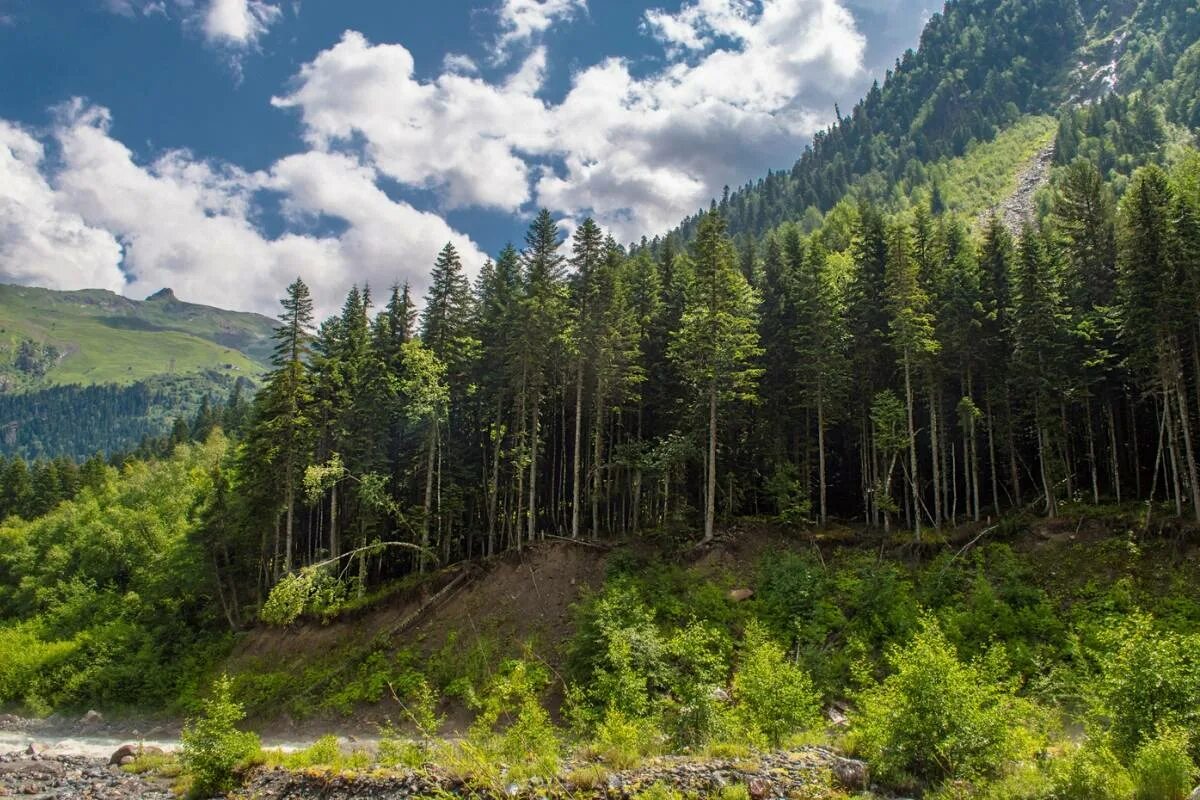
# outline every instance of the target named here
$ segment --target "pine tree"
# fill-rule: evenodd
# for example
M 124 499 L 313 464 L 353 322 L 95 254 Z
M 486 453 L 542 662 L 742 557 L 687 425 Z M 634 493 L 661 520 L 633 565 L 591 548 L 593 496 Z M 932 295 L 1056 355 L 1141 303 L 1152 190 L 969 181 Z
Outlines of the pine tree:
M 721 405 L 731 401 L 753 402 L 757 397 L 757 382 L 763 371 L 755 362 L 762 353 L 756 328 L 755 308 L 759 299 L 738 269 L 732 244 L 726 233 L 724 219 L 711 212 L 700 222 L 694 246 L 693 275 L 681 324 L 670 346 L 671 357 L 678 365 L 693 394 L 693 401 L 706 407 L 708 434 L 706 480 L 705 543 L 714 537 L 717 476 L 718 412 Z

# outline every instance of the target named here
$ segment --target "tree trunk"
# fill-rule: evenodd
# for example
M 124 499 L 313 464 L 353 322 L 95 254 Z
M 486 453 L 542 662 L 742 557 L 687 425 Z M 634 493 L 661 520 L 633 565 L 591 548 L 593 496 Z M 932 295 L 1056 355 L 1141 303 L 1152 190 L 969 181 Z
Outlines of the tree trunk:
M 1122 501 L 1122 494 L 1120 477 L 1118 443 L 1116 429 L 1116 415 L 1113 409 L 1114 400 L 1110 399 L 1105 408 L 1107 416 L 1112 477 L 1112 485 L 1118 506 Z
M 1047 516 L 1052 519 L 1056 517 L 1057 508 L 1055 496 L 1047 468 L 1047 448 L 1045 426 L 1039 421 L 1038 428 L 1038 449 L 1041 478 L 1045 495 Z
M 921 520 L 919 494 L 919 481 L 917 461 L 916 436 L 914 420 L 913 397 L 911 378 L 910 356 L 907 350 L 904 354 L 904 368 L 909 448 L 910 456 L 909 482 L 911 490 L 911 518 L 917 543 L 921 541 Z
M 827 483 L 826 466 L 824 400 L 822 387 L 819 383 L 817 395 L 818 462 L 818 469 L 820 516 L 820 523 L 823 527 L 828 522 L 827 507 Z
M 340 555 L 340 543 L 338 527 L 338 499 L 337 501 L 338 489 L 336 480 L 331 488 L 330 501 L 330 557 L 337 559 Z
M 1087 442 L 1088 447 L 1093 499 L 1095 506 L 1100 504 L 1098 476 L 1098 467 L 1090 397 L 1085 399 L 1085 415 Z
M 291 574 L 293 562 L 294 530 L 294 509 L 295 505 L 294 496 L 294 485 L 289 478 L 285 499 L 287 505 L 286 516 L 285 549 L 283 575 Z
M 1182 359 L 1177 357 L 1176 362 L 1177 368 L 1175 386 L 1179 410 L 1180 424 L 1184 442 L 1184 455 L 1187 467 L 1187 476 L 1189 483 L 1194 516 L 1200 523 L 1200 486 L 1197 482 L 1197 476 L 1195 456 L 1190 428 L 1190 411 L 1185 389 L 1185 378 L 1183 372 Z M 1178 352 L 1178 343 L 1175 350 Z
M 715 497 L 717 481 L 716 467 L 717 453 L 717 388 L 713 383 L 709 389 L 709 436 L 707 466 L 707 486 L 704 543 L 708 543 L 714 538 L 715 520 Z
M 603 458 L 604 389 L 602 383 L 598 381 L 596 395 L 595 417 L 593 430 L 592 477 L 592 492 L 591 505 L 592 527 L 591 535 L 593 539 L 599 538 L 600 532 L 600 502 L 603 478 L 602 468 Z
M 580 358 L 576 370 L 574 436 L 574 444 L 572 474 L 572 496 L 571 539 L 578 539 L 580 530 L 580 486 L 581 440 L 583 384 L 583 362 Z
M 530 440 L 530 455 L 527 517 L 528 523 L 526 538 L 531 543 L 536 540 L 537 526 L 536 493 L 536 486 L 539 438 L 540 410 L 540 391 L 535 391 L 532 406 L 532 418 Z
M 935 530 L 941 527 L 944 504 L 942 478 L 938 401 L 938 393 L 936 389 L 936 381 L 931 379 L 929 390 L 930 436 L 934 509 L 933 523 Z M 919 518 L 919 508 L 917 514 Z
M 998 518 L 1000 513 L 998 474 L 995 441 L 995 427 L 990 395 L 987 400 L 987 427 L 989 458 L 989 464 L 991 488 L 991 498 L 994 511 Z
M 438 431 L 436 421 L 430 421 L 426 447 L 426 478 L 424 490 L 423 507 L 421 531 L 421 551 L 419 559 L 419 572 L 425 572 L 428 565 L 428 551 L 430 544 L 430 523 L 432 514 Z

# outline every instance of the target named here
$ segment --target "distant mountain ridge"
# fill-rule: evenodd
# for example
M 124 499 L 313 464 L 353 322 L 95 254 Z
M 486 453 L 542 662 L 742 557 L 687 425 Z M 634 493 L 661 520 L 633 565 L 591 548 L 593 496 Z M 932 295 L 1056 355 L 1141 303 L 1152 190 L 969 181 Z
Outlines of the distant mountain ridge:
M 163 435 L 178 417 L 192 417 L 204 402 L 223 402 L 239 379 L 255 384 L 269 367 L 274 320 L 259 314 L 230 311 L 180 300 L 169 287 L 139 301 L 104 290 L 61 291 L 17 285 L 0 285 L 0 453 L 36 458 L 64 455 L 82 458 L 97 452 L 110 453 L 132 449 L 144 438 Z
M 259 314 L 231 311 L 180 301 L 168 287 L 140 302 L 105 290 L 59 291 L 26 286 L 0 285 L 0 389 L 6 392 L 34 390 L 55 385 L 129 384 L 159 375 L 182 375 L 216 371 L 255 378 L 268 366 L 274 321 Z

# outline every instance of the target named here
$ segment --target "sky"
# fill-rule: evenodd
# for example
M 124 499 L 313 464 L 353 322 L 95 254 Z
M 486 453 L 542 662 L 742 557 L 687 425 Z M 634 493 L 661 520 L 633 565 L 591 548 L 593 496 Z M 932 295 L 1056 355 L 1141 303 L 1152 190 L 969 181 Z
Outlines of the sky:
M 315 0 L 0 0 L 0 281 L 62 289 L 104 288 L 139 299 L 168 286 L 183 300 L 274 315 L 282 289 L 299 275 L 310 286 L 321 315 L 334 311 L 351 285 L 370 285 L 377 296 L 406 280 L 420 297 L 437 251 L 451 241 L 472 273 L 509 241 L 518 244 L 537 209 L 547 207 L 567 232 L 589 215 L 623 243 L 664 232 L 722 191 L 794 163 L 813 134 L 854 103 L 917 36 L 938 3 L 926 0 Z

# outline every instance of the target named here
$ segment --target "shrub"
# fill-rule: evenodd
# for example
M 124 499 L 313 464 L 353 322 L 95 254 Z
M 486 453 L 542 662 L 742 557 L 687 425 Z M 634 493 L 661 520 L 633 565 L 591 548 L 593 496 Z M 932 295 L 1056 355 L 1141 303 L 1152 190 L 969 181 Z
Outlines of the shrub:
M 1195 658 L 1200 649 L 1200 636 L 1187 637 L 1155 631 L 1150 617 L 1135 613 L 1125 624 L 1114 629 L 1110 643 L 1114 651 L 1101 663 L 1101 675 L 1096 687 L 1094 715 L 1101 721 L 1107 720 L 1117 754 L 1131 758 L 1143 742 L 1165 727 L 1180 727 L 1190 730 L 1200 728 L 1200 659 Z
M 630 769 L 638 765 L 642 759 L 659 751 L 662 736 L 652 721 L 644 718 L 633 718 L 614 708 L 609 708 L 597 726 L 590 750 L 610 767 L 619 770 Z
M 1127 800 L 1133 793 L 1133 784 L 1128 773 L 1106 744 L 1090 740 L 1054 762 L 1050 765 L 1051 787 L 1051 797 L 1055 800 Z
M 203 702 L 201 714 L 186 725 L 181 735 L 181 764 L 192 780 L 193 792 L 206 796 L 226 792 L 233 788 L 235 771 L 242 763 L 259 751 L 260 743 L 256 734 L 239 731 L 235 725 L 244 718 L 242 707 L 231 699 L 231 681 L 225 674 L 214 683 L 212 696 Z
M 1189 795 L 1196 770 L 1189 753 L 1189 738 L 1186 731 L 1177 728 L 1163 730 L 1154 738 L 1143 743 L 1134 756 L 1132 764 L 1136 800 L 1183 800 Z
M 996 662 L 962 663 L 935 621 L 928 618 L 912 641 L 904 648 L 893 648 L 888 659 L 893 672 L 884 681 L 860 695 L 861 712 L 854 719 L 857 744 L 882 779 L 899 785 L 913 780 L 934 783 L 947 779 L 994 774 L 1014 750 L 1015 741 L 1010 728 L 1016 723 L 1012 691 L 999 680 L 1002 670 Z
M 744 656 L 733 678 L 733 697 L 737 705 L 738 715 L 746 729 L 759 735 L 774 747 L 780 746 L 787 735 L 818 723 L 820 716 L 819 695 L 814 691 L 810 677 L 805 671 L 787 660 L 783 648 L 773 641 L 757 623 L 750 625 L 746 631 Z
M 482 753 L 509 765 L 508 777 L 514 781 L 536 776 L 547 780 L 557 774 L 559 765 L 559 740 L 548 714 L 541 704 L 539 698 L 548 681 L 543 670 L 522 660 L 511 660 L 504 663 L 487 687 L 479 704 L 479 713 L 469 732 L 468 742 Z

